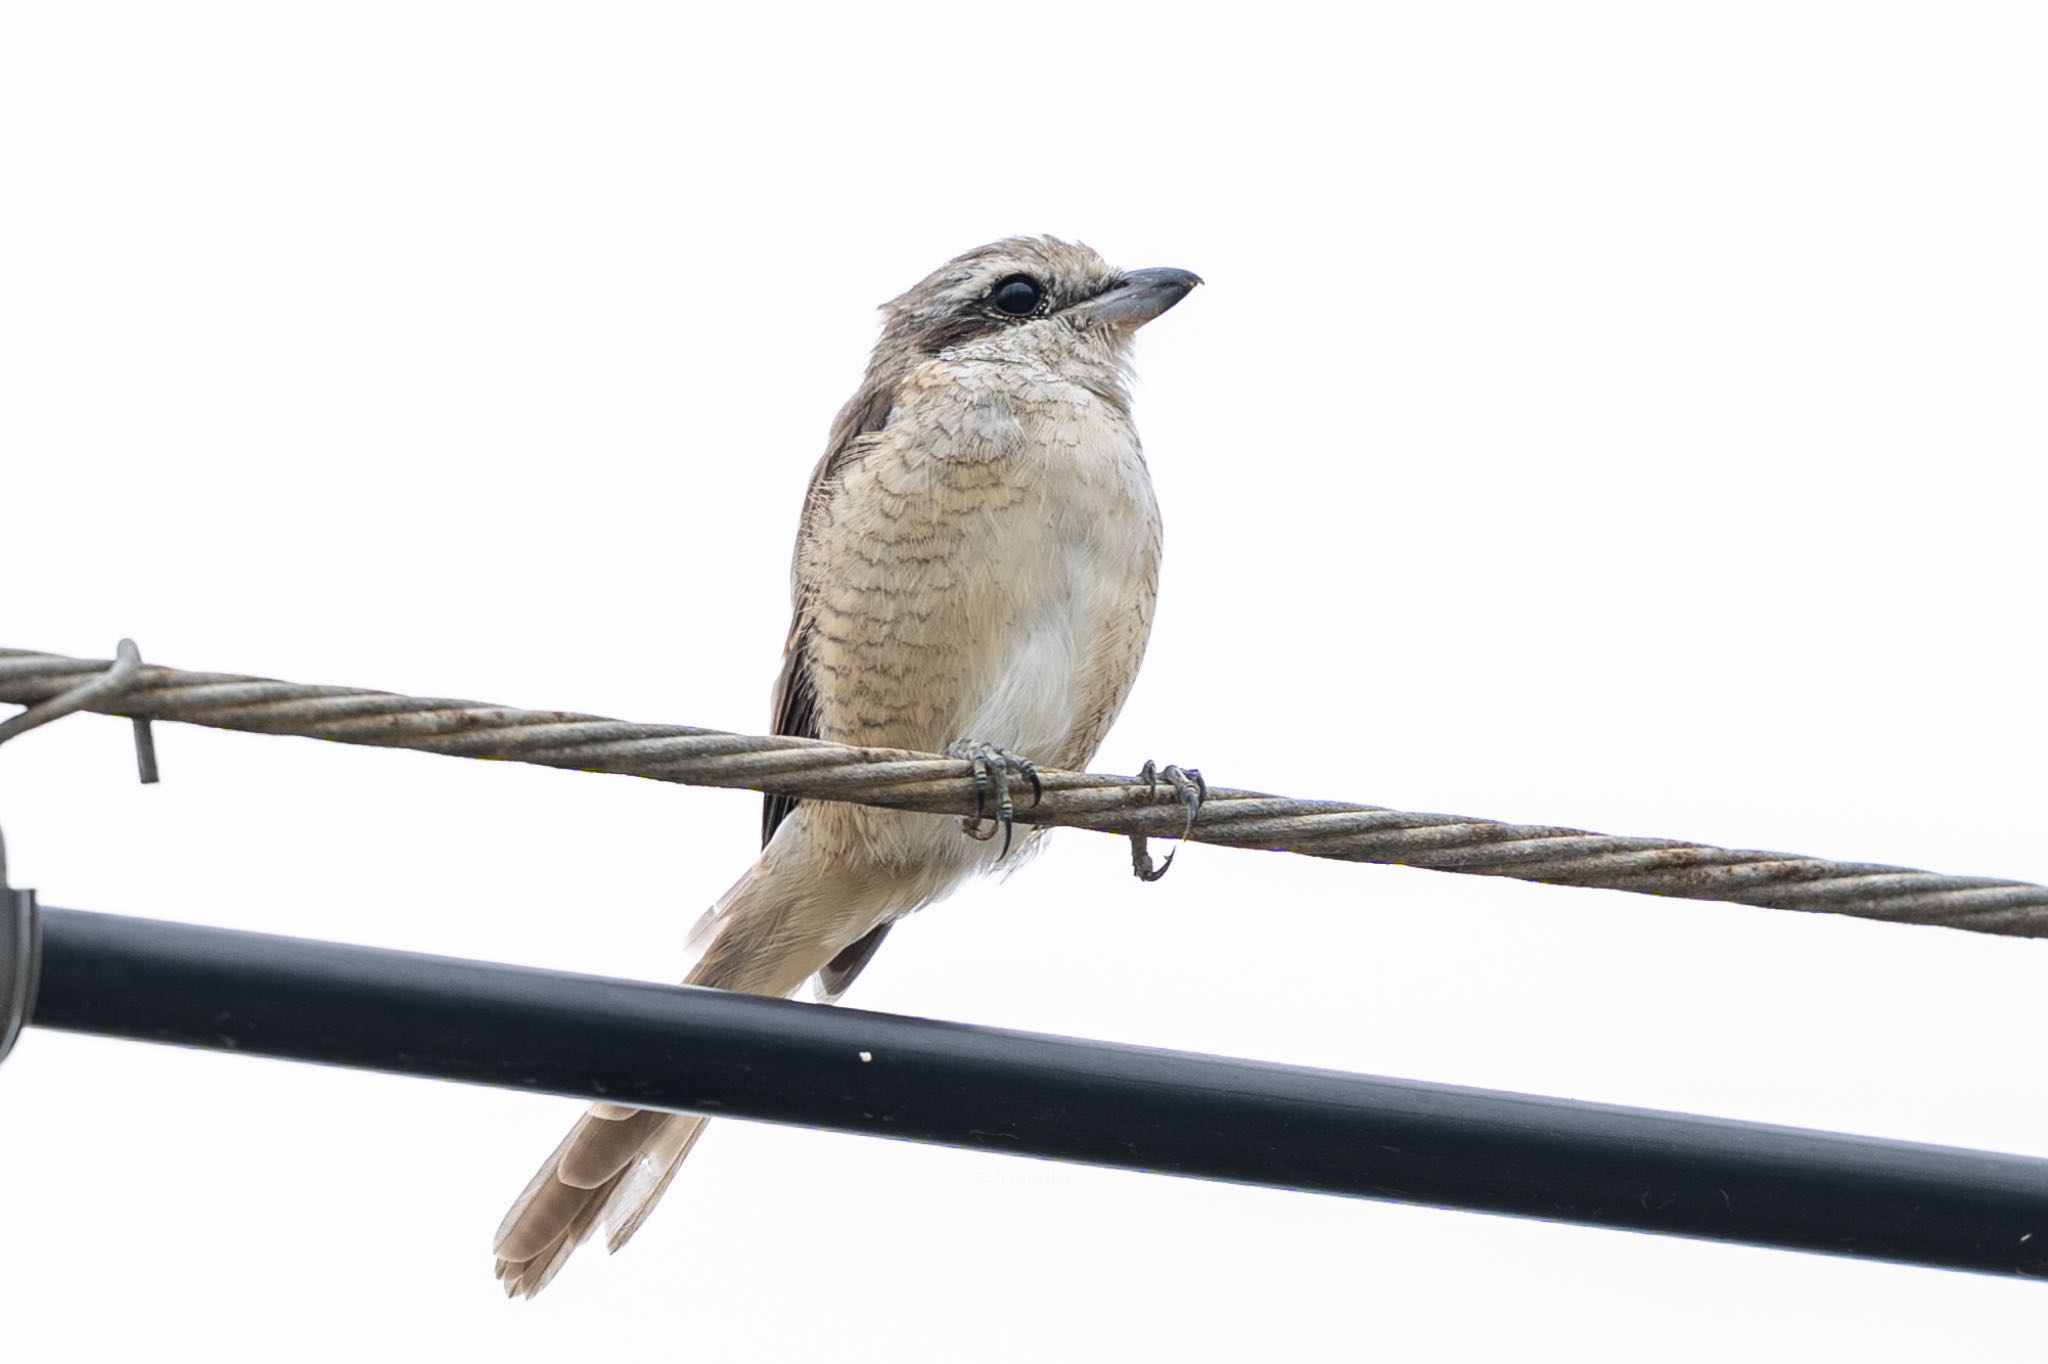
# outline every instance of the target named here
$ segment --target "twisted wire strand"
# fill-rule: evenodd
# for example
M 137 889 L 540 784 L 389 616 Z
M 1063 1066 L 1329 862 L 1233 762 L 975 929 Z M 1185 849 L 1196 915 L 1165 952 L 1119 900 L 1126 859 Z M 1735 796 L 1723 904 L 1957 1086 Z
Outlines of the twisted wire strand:
M 845 746 L 786 736 L 752 736 L 678 725 L 648 725 L 592 716 L 144 665 L 86 699 L 85 708 L 121 716 L 548 766 L 960 816 L 974 814 L 977 800 L 968 762 L 931 754 Z M 1636 838 L 1211 787 L 1191 841 L 1312 856 L 1954 928 L 2010 936 L 2048 937 L 2048 886 L 1706 845 L 1676 839 Z M 1043 800 L 1017 808 L 1018 822 L 1166 838 L 1182 835 L 1183 814 L 1166 793 L 1132 777 L 1042 770 Z M 35 707 L 108 673 L 110 662 L 0 648 L 0 701 Z

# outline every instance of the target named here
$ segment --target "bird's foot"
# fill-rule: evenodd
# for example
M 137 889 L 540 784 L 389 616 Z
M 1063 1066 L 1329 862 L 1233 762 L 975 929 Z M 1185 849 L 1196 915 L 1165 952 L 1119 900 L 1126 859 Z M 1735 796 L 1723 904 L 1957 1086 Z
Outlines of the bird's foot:
M 1186 812 L 1181 839 L 1191 834 L 1208 793 L 1200 769 L 1184 769 L 1176 765 L 1156 766 L 1153 761 L 1147 760 L 1138 776 L 1146 783 L 1148 798 L 1158 799 L 1162 780 L 1169 787 L 1168 798 L 1177 801 Z M 1131 837 L 1133 871 L 1137 878 L 1147 883 L 1154 882 L 1163 877 L 1172 865 L 1178 849 L 1168 853 L 1163 863 L 1154 868 L 1145 835 L 1134 833 Z
M 1043 786 L 1035 764 L 987 742 L 963 741 L 949 749 L 950 756 L 970 761 L 976 792 L 976 811 L 973 817 L 962 817 L 961 826 L 968 835 L 980 841 L 990 841 L 1000 832 L 1004 843 L 996 861 L 1005 858 L 1012 844 L 1014 811 L 1010 782 L 1012 773 L 1027 779 L 1032 789 L 1034 807 L 1042 800 Z M 979 830 L 988 818 L 988 804 L 991 793 L 995 800 L 995 813 L 986 834 Z

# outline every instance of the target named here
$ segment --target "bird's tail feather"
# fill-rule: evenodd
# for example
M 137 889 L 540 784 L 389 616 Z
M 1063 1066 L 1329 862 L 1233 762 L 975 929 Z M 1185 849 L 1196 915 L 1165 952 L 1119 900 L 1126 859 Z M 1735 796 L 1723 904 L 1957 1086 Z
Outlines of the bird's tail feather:
M 545 1287 L 575 1250 L 601 1223 L 607 1230 L 609 1248 L 615 1252 L 641 1227 L 701 1134 L 706 1119 L 599 1103 L 591 1107 L 576 1123 L 509 1209 L 495 1237 L 496 1274 L 509 1296 L 531 1296 Z M 702 954 L 685 983 L 769 994 L 789 994 L 832 955 L 832 947 L 805 934 L 780 931 L 789 923 L 791 877 L 772 852 L 723 897 L 694 936 Z

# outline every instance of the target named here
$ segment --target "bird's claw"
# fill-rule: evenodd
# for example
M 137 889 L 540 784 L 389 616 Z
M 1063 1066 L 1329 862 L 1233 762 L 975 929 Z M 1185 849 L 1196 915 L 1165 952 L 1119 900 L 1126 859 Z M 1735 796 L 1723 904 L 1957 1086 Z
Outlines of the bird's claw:
M 1162 779 L 1171 789 L 1171 798 L 1177 800 L 1186 811 L 1182 839 L 1191 834 L 1208 793 L 1206 784 L 1199 769 L 1185 769 L 1171 764 L 1161 767 L 1148 759 L 1138 775 L 1146 784 L 1148 798 L 1157 799 Z M 1145 834 L 1131 836 L 1133 873 L 1139 880 L 1149 883 L 1161 879 L 1172 866 L 1177 849 L 1168 853 L 1163 863 L 1154 868 Z
M 1013 771 L 1027 780 L 1032 788 L 1034 807 L 1042 801 L 1043 785 L 1036 765 L 997 746 L 982 742 L 962 741 L 950 750 L 950 755 L 969 761 L 976 791 L 976 809 L 973 817 L 962 817 L 961 826 L 969 836 L 980 841 L 990 841 L 1001 831 L 1003 844 L 996 860 L 1001 862 L 1010 850 L 1013 836 L 1014 808 L 1010 787 L 1010 775 Z M 996 808 L 993 821 L 986 834 L 979 830 L 987 818 L 988 800 L 991 793 L 995 796 Z

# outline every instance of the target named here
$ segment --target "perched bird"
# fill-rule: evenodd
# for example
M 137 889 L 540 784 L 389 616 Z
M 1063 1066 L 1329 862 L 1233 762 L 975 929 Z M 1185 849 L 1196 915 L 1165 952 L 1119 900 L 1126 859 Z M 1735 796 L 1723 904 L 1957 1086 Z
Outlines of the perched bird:
M 884 326 L 860 388 L 839 413 L 804 503 L 792 569 L 793 618 L 775 694 L 776 733 L 962 756 L 994 799 L 994 819 L 966 821 L 970 839 L 941 817 L 769 795 L 760 858 L 698 923 L 690 984 L 785 997 L 815 976 L 820 997 L 835 1000 L 867 963 L 896 919 L 940 898 L 1009 853 L 1012 790 L 1037 780 L 1033 762 L 1070 770 L 1087 766 L 1133 685 L 1154 612 L 1162 523 L 1129 409 L 1129 356 L 1133 334 L 1201 283 L 1184 269 L 1115 270 L 1088 247 L 1044 237 L 1007 239 L 966 252 L 884 307 Z M 706 1119 L 597 1103 L 579 1120 L 514 1203 L 496 1234 L 497 1275 L 510 1295 L 537 1293 L 601 1222 L 615 1251 L 641 1226 L 702 1131 Z M 1019 855 L 1041 842 L 1043 829 L 1016 833 Z M 1175 789 L 1188 796 L 1188 779 L 1169 768 Z

